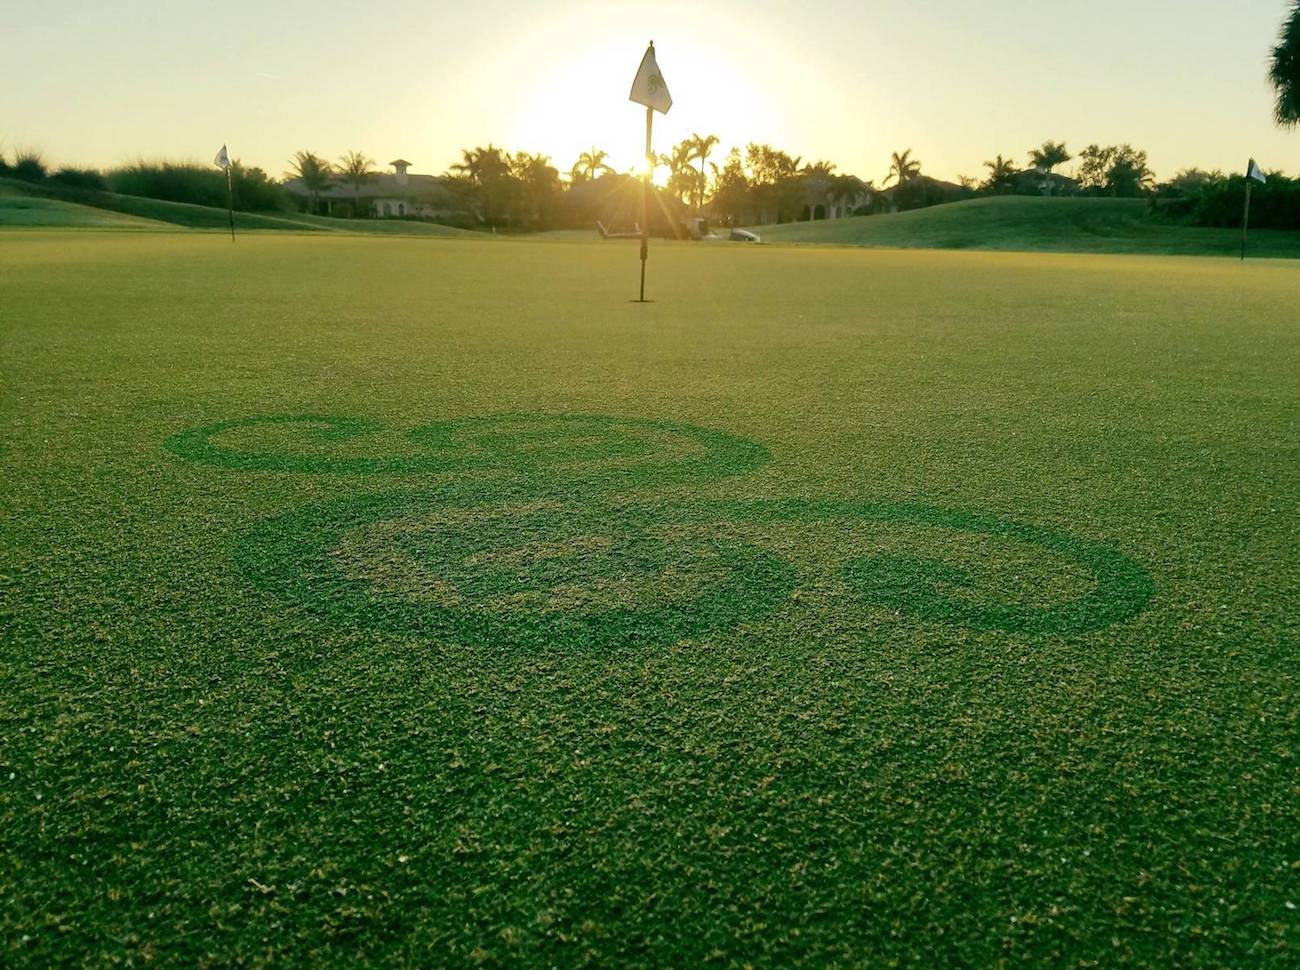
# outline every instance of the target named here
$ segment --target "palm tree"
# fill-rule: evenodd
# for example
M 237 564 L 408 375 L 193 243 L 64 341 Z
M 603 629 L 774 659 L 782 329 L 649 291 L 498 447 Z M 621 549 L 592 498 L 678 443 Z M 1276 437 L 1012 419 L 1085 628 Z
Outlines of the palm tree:
M 712 151 L 719 143 L 720 139 L 715 135 L 702 136 L 696 133 L 689 140 L 691 148 L 691 158 L 700 161 L 698 185 L 696 196 L 696 211 L 702 210 L 706 185 L 705 164 Z
M 831 181 L 830 196 L 832 201 L 840 205 L 846 214 L 849 210 L 850 203 L 854 203 L 862 193 L 870 193 L 873 187 L 871 182 L 865 182 L 852 175 L 843 174 L 839 175 L 831 175 Z
M 332 183 L 333 172 L 330 164 L 310 151 L 299 151 L 294 155 L 288 177 L 298 178 L 312 199 L 313 215 L 319 211 L 319 194 Z
M 815 162 L 805 164 L 802 169 L 802 173 L 806 176 L 827 179 L 831 178 L 837 166 L 832 162 L 824 160 L 819 160 Z
M 1300 0 L 1294 0 L 1291 13 L 1283 25 L 1277 46 L 1273 50 L 1269 77 L 1276 91 L 1275 119 L 1280 126 L 1291 128 L 1300 122 Z
M 466 195 L 476 202 L 479 216 L 483 221 L 495 226 L 505 212 L 509 186 L 505 184 L 510 173 L 510 157 L 501 149 L 489 142 L 488 146 L 462 150 L 462 161 L 451 165 L 449 169 L 462 184 Z
M 697 180 L 697 174 L 691 164 L 694 158 L 694 146 L 693 139 L 687 138 L 673 147 L 671 154 L 658 156 L 658 164 L 669 169 L 668 191 L 680 200 L 684 200 L 694 192 Z
M 1054 168 L 1071 160 L 1071 156 L 1064 143 L 1057 143 L 1050 141 L 1046 141 L 1039 148 L 1031 149 L 1029 157 L 1032 164 L 1046 174 L 1050 174 Z
M 981 187 L 991 192 L 1000 192 L 1010 187 L 1014 182 L 1017 170 L 1012 161 L 999 154 L 994 160 L 987 161 L 983 164 L 990 170 L 990 174 Z
M 1029 156 L 1032 165 L 1043 174 L 1041 189 L 1045 195 L 1051 195 L 1055 187 L 1051 176 L 1054 168 L 1071 160 L 1071 156 L 1064 142 L 1058 143 L 1049 140 L 1044 142 L 1041 146 L 1030 151 Z
M 590 150 L 581 154 L 575 163 L 570 173 L 572 181 L 583 181 L 596 178 L 603 173 L 613 173 L 614 169 L 606 163 L 608 153 L 593 146 Z
M 449 170 L 456 173 L 455 177 L 463 179 L 472 184 L 478 184 L 483 172 L 485 148 L 475 148 L 473 149 L 462 149 L 462 160 L 449 166 Z
M 921 175 L 921 163 L 911 157 L 912 149 L 909 148 L 900 154 L 892 153 L 890 172 L 882 184 L 887 184 L 891 179 L 896 179 L 900 187 Z
M 361 187 L 372 179 L 377 173 L 373 170 L 374 160 L 367 158 L 363 153 L 356 151 L 350 151 L 339 159 L 338 173 L 342 179 L 354 188 L 354 215 L 358 214 L 360 209 L 359 196 Z
M 559 173 L 552 164 L 549 156 L 519 152 L 509 158 L 510 174 L 517 184 L 513 202 L 522 223 L 542 224 L 547 220 L 551 209 L 561 192 Z

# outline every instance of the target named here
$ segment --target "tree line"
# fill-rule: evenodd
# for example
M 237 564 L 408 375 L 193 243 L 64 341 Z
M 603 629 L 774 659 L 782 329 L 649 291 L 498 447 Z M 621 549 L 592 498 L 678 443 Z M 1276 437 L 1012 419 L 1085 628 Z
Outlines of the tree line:
M 1013 156 L 1000 154 L 984 163 L 984 177 L 962 176 L 954 183 L 928 177 L 910 149 L 893 153 L 882 184 L 837 171 L 836 164 L 822 160 L 807 162 L 771 145 L 754 143 L 730 150 L 719 163 L 712 160 L 720 142 L 716 134 L 690 135 L 654 161 L 667 173 L 663 192 L 681 206 L 730 222 L 798 219 L 803 213 L 811 193 L 860 214 L 917 208 L 987 194 L 1075 194 L 1148 199 L 1165 214 L 1205 225 L 1231 224 L 1231 208 L 1245 189 L 1241 177 L 1187 168 L 1165 183 L 1157 183 L 1144 151 L 1128 145 L 1089 145 L 1074 158 L 1063 142 L 1047 141 L 1028 153 L 1028 168 L 1021 168 Z M 511 153 L 491 144 L 464 150 L 445 175 L 443 185 L 470 225 L 540 229 L 555 224 L 566 197 L 613 172 L 607 152 L 594 147 L 581 153 L 564 177 L 548 156 L 524 152 Z M 86 193 L 109 192 L 210 206 L 226 204 L 226 176 L 209 166 L 188 162 L 140 161 L 105 171 L 67 166 L 52 169 L 38 150 L 24 149 L 8 154 L 0 144 L 0 176 Z M 374 161 L 353 150 L 332 163 L 308 150 L 295 153 L 284 179 L 299 179 L 306 193 L 305 204 L 319 211 L 321 194 L 336 183 L 352 187 L 355 214 L 365 214 L 359 203 L 363 187 L 377 175 Z M 1293 0 L 1269 60 L 1269 78 L 1275 90 L 1275 121 L 1287 129 L 1300 124 L 1300 0 Z M 283 181 L 236 159 L 231 170 L 234 206 L 243 211 L 289 210 L 304 203 L 287 192 Z M 1300 227 L 1300 215 L 1292 217 L 1296 181 L 1272 173 L 1258 198 L 1257 213 L 1267 224 Z M 1071 178 L 1057 171 L 1072 159 L 1078 163 Z
M 1239 225 L 1244 183 L 1242 177 L 1192 167 L 1158 183 L 1143 151 L 1130 145 L 1089 145 L 1074 156 L 1064 142 L 1048 140 L 1023 155 L 1024 165 L 1002 152 L 985 162 L 983 175 L 950 182 L 929 177 L 911 149 L 893 152 L 881 183 L 840 172 L 834 162 L 807 160 L 767 144 L 752 143 L 717 157 L 718 136 L 692 134 L 655 159 L 662 194 L 675 201 L 683 215 L 693 210 L 728 225 L 809 219 L 809 200 L 825 200 L 861 215 L 914 209 L 986 195 L 1065 195 L 1149 199 L 1152 208 L 1168 218 L 1200 225 Z M 625 181 L 635 176 L 614 171 L 606 151 L 593 147 L 580 153 L 563 177 L 548 156 L 524 151 L 513 153 L 491 144 L 464 150 L 438 182 L 441 201 L 465 227 L 494 227 L 524 231 L 583 224 L 580 206 L 566 205 L 588 185 L 608 176 Z M 216 207 L 226 205 L 226 176 L 211 166 L 192 163 L 139 161 L 103 172 L 79 167 L 50 168 L 38 151 L 21 150 L 10 157 L 0 151 L 0 176 L 48 183 L 69 189 L 101 191 Z M 355 201 L 354 214 L 370 214 L 360 203 L 363 188 L 378 175 L 375 162 L 360 151 L 348 151 L 334 163 L 306 149 L 293 155 L 282 181 L 236 160 L 230 173 L 235 207 L 242 211 L 320 210 L 320 195 L 333 186 L 346 186 Z M 1252 226 L 1300 229 L 1300 182 L 1273 172 L 1257 191 Z M 292 196 L 284 187 L 287 179 L 299 180 L 306 195 Z M 1059 171 L 1074 161 L 1071 176 Z

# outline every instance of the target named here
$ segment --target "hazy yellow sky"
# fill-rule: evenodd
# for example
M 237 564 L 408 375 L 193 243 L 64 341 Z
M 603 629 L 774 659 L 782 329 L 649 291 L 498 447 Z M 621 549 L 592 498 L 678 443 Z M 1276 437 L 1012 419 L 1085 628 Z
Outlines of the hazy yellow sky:
M 720 134 L 724 146 L 765 140 L 807 159 L 826 158 L 864 178 L 883 179 L 891 150 L 911 147 L 932 176 L 979 175 L 984 160 L 1000 152 L 1023 160 L 1027 149 L 1047 138 L 1064 139 L 1076 151 L 1090 142 L 1128 142 L 1146 149 L 1159 176 L 1193 165 L 1239 171 L 1252 153 L 1269 169 L 1300 169 L 1300 135 L 1273 128 L 1266 58 L 1287 7 L 1285 0 L 982 0 L 773 2 L 746 0 L 567 3 L 480 0 L 474 3 L 238 0 L 206 4 L 193 0 L 75 1 L 25 7 L 22 16 L 5 17 L 5 57 L 0 63 L 0 137 L 8 148 L 40 147 L 50 162 L 111 166 L 140 156 L 208 160 L 224 141 L 235 157 L 280 176 L 294 150 L 309 149 L 333 158 L 355 148 L 383 163 L 402 155 L 421 172 L 443 172 L 465 146 L 489 143 L 547 153 L 563 171 L 586 146 L 603 147 L 620 169 L 634 164 L 643 146 L 642 113 L 625 98 L 647 40 L 653 38 L 676 105 L 655 124 L 658 151 L 694 131 Z

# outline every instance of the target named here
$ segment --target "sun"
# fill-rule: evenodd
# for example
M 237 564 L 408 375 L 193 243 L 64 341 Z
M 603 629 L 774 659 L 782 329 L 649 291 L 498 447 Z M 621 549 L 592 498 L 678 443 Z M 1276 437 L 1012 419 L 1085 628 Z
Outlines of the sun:
M 596 148 L 607 153 L 607 162 L 616 172 L 645 175 L 645 110 L 627 97 L 647 41 L 645 26 L 630 15 L 624 24 L 601 7 L 549 20 L 525 36 L 494 62 L 494 75 L 482 75 L 484 95 L 509 90 L 510 117 L 506 139 L 510 148 L 543 152 L 562 173 L 567 173 L 580 153 Z M 684 6 L 675 31 L 654 32 L 658 63 L 675 103 L 668 115 L 654 114 L 652 147 L 657 155 L 667 154 L 675 144 L 695 133 L 716 133 L 721 140 L 712 160 L 720 165 L 727 149 L 756 140 L 782 143 L 784 133 L 772 80 L 753 68 L 752 59 L 781 61 L 773 37 L 745 37 L 745 41 L 719 45 L 716 37 L 735 33 L 734 22 L 725 30 Z M 653 183 L 663 187 L 670 177 L 667 170 L 656 165 Z M 538 51 L 563 51 L 565 56 L 538 60 Z M 749 61 L 731 52 L 750 51 Z
M 656 163 L 651 180 L 654 185 L 661 188 L 666 187 L 671 174 L 667 166 Z M 640 179 L 644 178 L 647 166 L 646 160 L 642 158 L 635 161 L 628 166 L 626 173 Z

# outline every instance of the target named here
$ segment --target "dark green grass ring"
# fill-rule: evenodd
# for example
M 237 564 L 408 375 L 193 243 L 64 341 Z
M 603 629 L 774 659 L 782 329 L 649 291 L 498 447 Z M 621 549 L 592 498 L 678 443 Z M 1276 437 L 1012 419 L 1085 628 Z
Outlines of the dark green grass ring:
M 167 439 L 163 446 L 175 455 L 189 461 L 237 471 L 274 471 L 310 474 L 399 474 L 444 472 L 467 466 L 464 461 L 449 460 L 446 456 L 433 454 L 386 457 L 345 456 L 261 451 L 243 451 L 215 444 L 213 439 L 225 433 L 244 429 L 280 425 L 302 425 L 301 433 L 305 440 L 320 443 L 342 442 L 380 433 L 385 427 L 380 422 L 348 417 L 320 415 L 262 415 L 219 422 L 176 434 Z
M 509 469 L 522 476 L 544 482 L 569 482 L 596 489 L 654 487 L 682 483 L 700 483 L 751 472 L 770 462 L 770 453 L 762 444 L 730 433 L 676 422 L 620 418 L 601 415 L 568 415 L 508 414 L 434 422 L 414 429 L 407 436 L 421 446 L 442 449 L 464 448 L 486 466 Z
M 261 524 L 238 547 L 237 562 L 254 583 L 335 622 L 456 642 L 589 646 L 664 644 L 723 630 L 772 611 L 787 599 L 798 579 L 794 565 L 750 539 L 726 536 L 725 523 L 809 523 L 847 520 L 932 526 L 1032 547 L 1057 557 L 1088 575 L 1090 590 L 1066 602 L 1047 607 L 992 601 L 967 571 L 936 559 L 895 553 L 847 557 L 839 571 L 852 597 L 914 617 L 975 629 L 1034 634 L 1083 633 L 1129 619 L 1143 610 L 1155 590 L 1145 571 L 1114 549 L 1060 532 L 976 513 L 917 505 L 871 502 L 776 500 L 688 502 L 645 507 L 586 500 L 565 502 L 563 491 L 533 492 L 522 482 L 513 489 L 498 484 L 374 495 L 305 507 Z M 369 574 L 342 554 L 348 538 L 374 534 L 384 549 Z
M 510 508 L 496 489 L 477 494 L 463 489 L 391 493 L 308 506 L 262 523 L 238 546 L 237 563 L 255 584 L 345 626 L 383 630 L 453 642 L 594 648 L 671 643 L 726 629 L 775 609 L 794 589 L 794 569 L 776 555 L 745 542 L 663 533 L 670 524 L 657 509 L 607 506 L 600 502 L 563 506 L 553 500 Z M 340 552 L 348 536 L 379 529 L 390 550 L 385 562 L 396 564 L 389 585 L 349 569 Z M 420 521 L 450 511 L 450 520 Z
M 879 554 L 850 558 L 842 568 L 842 578 L 857 597 L 876 605 L 890 607 L 910 616 L 982 630 L 999 630 L 1016 633 L 1063 634 L 1097 630 L 1134 617 L 1144 609 L 1154 593 L 1154 584 L 1145 570 L 1115 549 L 1062 532 L 977 513 L 912 504 L 832 501 L 766 500 L 747 502 L 707 503 L 679 513 L 682 517 L 756 522 L 805 521 L 848 519 L 933 526 L 1037 547 L 1083 569 L 1092 578 L 1091 590 L 1079 597 L 1051 607 L 1034 607 L 982 601 L 970 571 L 932 558 L 897 554 Z
M 680 423 L 589 415 L 552 415 L 523 414 L 465 418 L 431 423 L 410 430 L 404 437 L 413 447 L 412 454 L 378 457 L 296 453 L 268 450 L 239 450 L 213 441 L 226 432 L 270 426 L 300 425 L 304 442 L 316 445 L 344 442 L 379 433 L 385 425 L 364 419 L 319 415 L 265 415 L 215 423 L 173 435 L 164 444 L 169 451 L 186 460 L 234 470 L 292 472 L 310 474 L 370 474 L 507 473 L 549 483 L 570 482 L 589 488 L 610 490 L 703 482 L 753 471 L 771 461 L 769 453 L 761 444 L 726 432 Z

